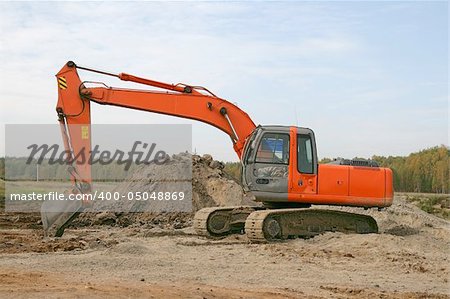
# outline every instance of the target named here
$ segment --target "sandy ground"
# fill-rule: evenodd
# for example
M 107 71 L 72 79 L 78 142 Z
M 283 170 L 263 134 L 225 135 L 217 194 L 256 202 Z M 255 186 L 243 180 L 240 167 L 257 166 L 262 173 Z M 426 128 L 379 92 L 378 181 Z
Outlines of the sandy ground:
M 3 214 L 0 218 L 0 298 L 38 297 L 54 298 L 77 297 L 215 298 L 450 298 L 449 256 L 450 234 L 449 223 L 427 214 L 397 198 L 396 205 L 385 211 L 367 211 L 376 218 L 380 226 L 380 234 L 358 235 L 346 235 L 338 233 L 329 233 L 310 239 L 298 239 L 266 244 L 250 244 L 244 235 L 231 236 L 218 240 L 211 240 L 195 236 L 192 228 L 170 229 L 129 227 L 125 228 L 102 226 L 67 230 L 63 238 L 42 240 L 42 232 L 36 223 L 37 215 L 12 215 Z

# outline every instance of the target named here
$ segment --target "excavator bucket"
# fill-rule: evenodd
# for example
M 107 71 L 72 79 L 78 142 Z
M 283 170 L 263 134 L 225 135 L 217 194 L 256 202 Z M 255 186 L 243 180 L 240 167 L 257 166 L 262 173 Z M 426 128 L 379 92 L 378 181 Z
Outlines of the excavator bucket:
M 75 200 L 77 201 L 48 202 L 44 202 L 41 208 L 41 218 L 43 226 L 44 232 L 44 237 L 61 237 L 63 234 L 65 229 L 80 213 L 84 209 L 82 201 Z

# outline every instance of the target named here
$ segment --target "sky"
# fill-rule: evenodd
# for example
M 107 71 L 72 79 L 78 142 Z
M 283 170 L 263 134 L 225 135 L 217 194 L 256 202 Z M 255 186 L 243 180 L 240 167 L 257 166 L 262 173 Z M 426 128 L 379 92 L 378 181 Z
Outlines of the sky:
M 57 84 L 54 76 L 69 59 L 80 65 L 117 73 L 124 72 L 168 83 L 182 82 L 206 87 L 217 95 L 234 103 L 249 114 L 257 125 L 293 125 L 311 128 L 315 131 L 319 157 L 370 157 L 374 155 L 405 155 L 429 147 L 449 143 L 448 66 L 448 2 L 347 2 L 61 2 L 0 2 L 0 124 L 56 124 Z M 101 106 L 94 103 L 92 107 L 92 122 L 99 124 L 192 124 L 193 151 L 200 154 L 207 153 L 222 161 L 237 161 L 229 137 L 216 128 L 194 121 L 116 107 Z M 100 80 L 110 86 L 142 88 L 116 79 L 79 72 L 82 80 Z M 0 155 L 4 155 L 4 142 L 1 143 Z M 0 132 L 0 140 L 4 140 L 4 128 Z

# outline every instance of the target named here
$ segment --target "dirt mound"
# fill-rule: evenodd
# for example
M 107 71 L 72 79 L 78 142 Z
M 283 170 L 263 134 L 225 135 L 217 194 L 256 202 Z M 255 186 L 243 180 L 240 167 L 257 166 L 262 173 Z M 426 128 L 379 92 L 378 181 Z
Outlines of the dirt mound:
M 187 212 L 178 212 L 180 206 L 171 206 L 167 203 L 157 202 L 155 206 L 153 201 L 141 202 L 132 202 L 124 203 L 129 206 L 121 206 L 121 210 L 131 212 L 97 212 L 93 210 L 83 213 L 72 223 L 73 227 L 100 225 L 107 225 L 124 227 L 131 226 L 137 226 L 145 228 L 151 228 L 155 227 L 180 229 L 191 225 L 193 216 L 200 208 L 219 206 L 248 205 L 255 205 L 252 196 L 244 193 L 242 187 L 224 172 L 224 163 L 215 160 L 209 155 L 191 155 L 187 153 L 181 153 L 167 158 L 165 162 L 161 165 L 156 164 L 142 165 L 129 177 L 113 190 L 125 194 L 129 192 L 151 192 L 160 190 L 169 191 L 178 191 L 183 188 L 190 192 L 189 196 L 192 196 L 192 207 L 181 207 Z M 134 212 L 144 210 L 153 212 Z
M 381 212 L 374 210 L 372 212 L 374 217 L 382 228 L 386 230 L 402 225 L 407 226 L 413 229 L 419 229 L 435 227 L 447 227 L 448 229 L 449 222 L 443 219 L 428 213 L 422 210 L 413 204 L 406 201 L 406 197 L 400 194 L 395 198 L 392 206 Z

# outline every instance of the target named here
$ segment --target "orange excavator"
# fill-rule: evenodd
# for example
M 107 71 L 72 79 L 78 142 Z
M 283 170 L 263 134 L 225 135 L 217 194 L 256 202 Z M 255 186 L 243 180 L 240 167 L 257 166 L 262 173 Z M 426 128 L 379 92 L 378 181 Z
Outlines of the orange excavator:
M 311 129 L 293 126 L 256 126 L 249 116 L 237 106 L 215 95 L 204 87 L 185 84 L 168 84 L 123 73 L 115 74 L 79 66 L 70 60 L 57 74 L 58 100 L 56 109 L 67 154 L 72 165 L 70 173 L 74 193 L 92 193 L 91 165 L 82 161 L 74 154 L 81 149 L 91 149 L 90 127 L 91 121 L 90 106 L 92 102 L 104 105 L 111 105 L 197 120 L 211 125 L 221 130 L 229 136 L 242 165 L 242 184 L 245 190 L 253 193 L 255 199 L 264 205 L 256 207 L 245 206 L 205 208 L 198 211 L 194 218 L 194 228 L 200 236 L 220 236 L 244 230 L 251 241 L 261 241 L 283 239 L 300 236 L 308 237 L 327 231 L 337 231 L 349 233 L 375 233 L 379 231 L 376 221 L 370 216 L 329 209 L 312 209 L 310 205 L 331 205 L 381 209 L 390 206 L 393 200 L 393 178 L 391 169 L 379 167 L 374 161 L 358 159 L 354 160 L 337 160 L 327 164 L 318 164 L 315 136 Z M 93 72 L 161 89 L 166 91 L 124 89 L 105 86 L 87 87 L 89 81 L 81 82 L 77 70 Z M 49 213 L 41 212 L 46 236 L 61 236 L 65 228 L 85 207 L 82 202 L 76 209 L 69 212 Z

